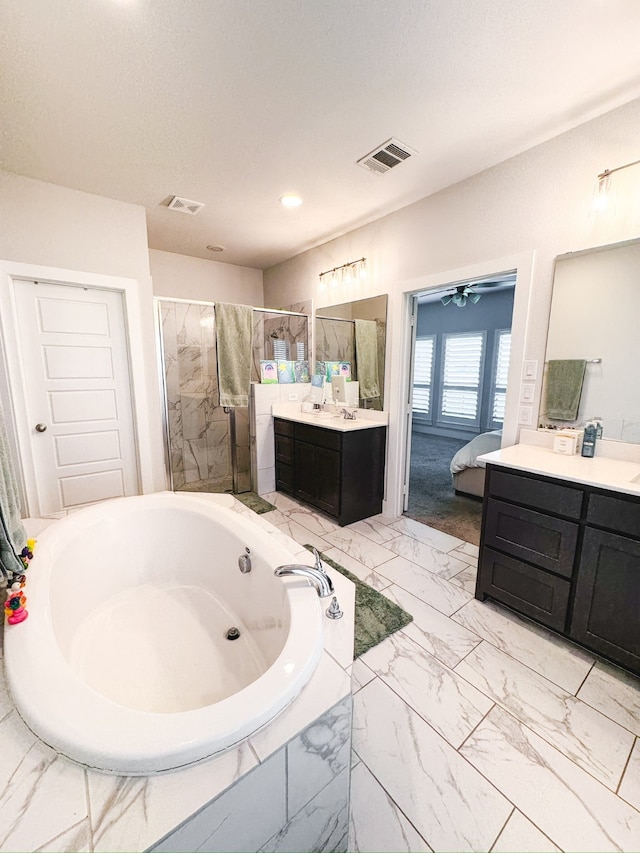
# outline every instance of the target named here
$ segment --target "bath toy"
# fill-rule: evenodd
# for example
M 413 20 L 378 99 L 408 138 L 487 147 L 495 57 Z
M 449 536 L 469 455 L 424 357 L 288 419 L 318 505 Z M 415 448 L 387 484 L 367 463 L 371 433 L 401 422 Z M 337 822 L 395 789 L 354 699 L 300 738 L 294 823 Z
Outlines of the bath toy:
M 5 605 L 5 613 L 9 624 L 17 624 L 25 620 L 28 616 L 28 611 L 23 607 L 26 603 L 26 598 L 23 593 L 19 582 L 15 582 L 8 593 Z

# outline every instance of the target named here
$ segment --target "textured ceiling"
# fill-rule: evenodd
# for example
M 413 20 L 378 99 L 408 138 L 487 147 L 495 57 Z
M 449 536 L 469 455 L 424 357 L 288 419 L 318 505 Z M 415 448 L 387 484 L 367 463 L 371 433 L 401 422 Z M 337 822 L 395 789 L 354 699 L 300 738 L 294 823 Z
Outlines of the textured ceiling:
M 222 0 L 0 0 L 0 169 L 146 206 L 150 247 L 262 269 L 461 180 L 640 95 L 640 2 L 633 0 Z M 382 177 L 355 166 L 355 161 L 392 136 L 420 152 Z M 174 194 L 206 204 L 195 218 L 167 210 L 166 203 Z M 305 200 L 301 208 L 284 210 L 277 200 L 286 191 L 297 191 Z M 208 253 L 207 244 L 224 245 L 223 254 Z

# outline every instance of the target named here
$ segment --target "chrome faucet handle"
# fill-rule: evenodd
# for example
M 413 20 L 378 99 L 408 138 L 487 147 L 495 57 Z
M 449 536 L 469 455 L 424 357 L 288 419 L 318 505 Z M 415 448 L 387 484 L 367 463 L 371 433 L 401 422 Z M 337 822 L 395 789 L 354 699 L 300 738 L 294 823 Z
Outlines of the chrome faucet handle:
M 319 552 L 316 548 L 313 548 L 313 554 L 315 559 L 315 563 L 314 568 L 319 571 L 326 575 L 327 573 L 325 568 L 322 563 Z

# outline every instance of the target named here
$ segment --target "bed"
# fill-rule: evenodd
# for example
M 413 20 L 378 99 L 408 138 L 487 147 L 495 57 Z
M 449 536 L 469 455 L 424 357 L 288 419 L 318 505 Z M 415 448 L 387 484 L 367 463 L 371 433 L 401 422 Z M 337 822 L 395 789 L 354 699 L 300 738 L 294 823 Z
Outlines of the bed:
M 500 449 L 502 438 L 502 430 L 496 430 L 489 432 L 483 433 L 475 437 L 458 451 L 451 460 L 450 467 L 455 493 L 478 498 L 482 498 L 484 493 L 485 469 L 485 463 L 478 460 L 477 456 Z

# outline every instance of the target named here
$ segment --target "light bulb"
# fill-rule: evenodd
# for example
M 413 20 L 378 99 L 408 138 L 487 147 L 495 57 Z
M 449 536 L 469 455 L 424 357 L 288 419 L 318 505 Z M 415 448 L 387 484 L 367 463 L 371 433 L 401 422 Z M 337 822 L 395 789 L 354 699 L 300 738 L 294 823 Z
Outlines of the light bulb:
M 359 278 L 363 280 L 366 279 L 367 275 L 366 265 L 366 261 L 367 260 L 363 259 L 359 262 Z
M 598 178 L 593 194 L 591 210 L 596 215 L 610 214 L 615 213 L 615 195 L 612 188 L 611 181 L 611 175 L 606 169 Z
M 292 193 L 287 193 L 280 197 L 280 202 L 283 206 L 288 207 L 295 207 L 300 206 L 303 202 L 302 198 Z

